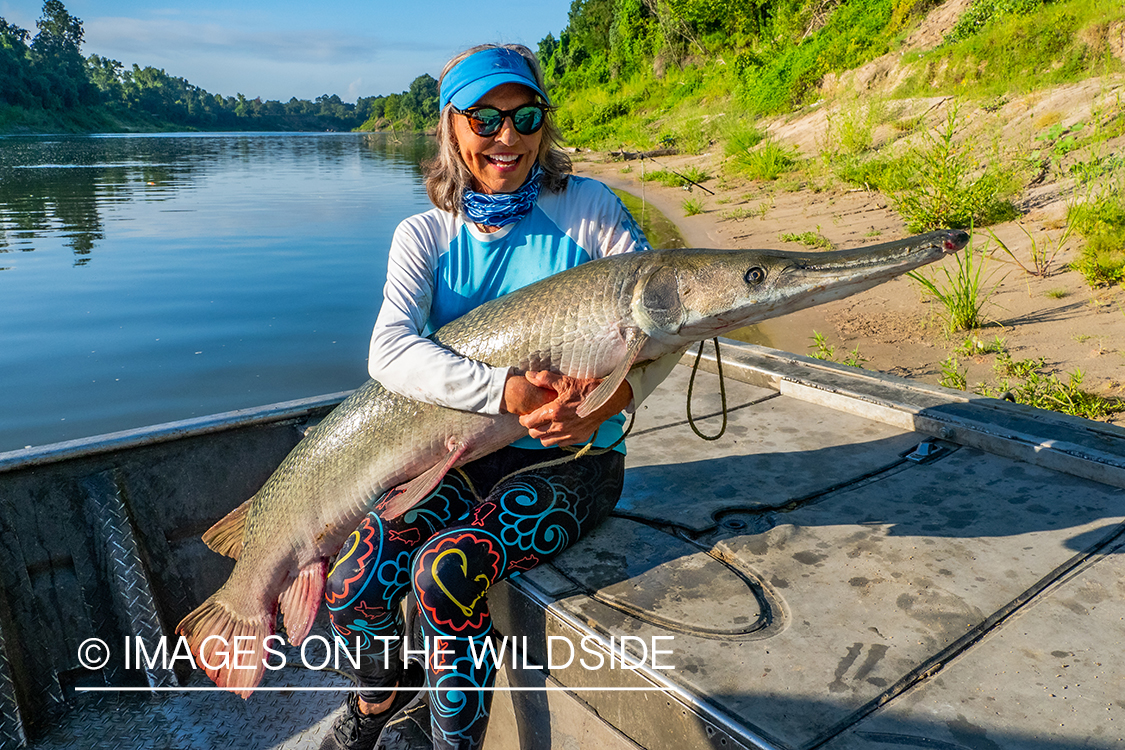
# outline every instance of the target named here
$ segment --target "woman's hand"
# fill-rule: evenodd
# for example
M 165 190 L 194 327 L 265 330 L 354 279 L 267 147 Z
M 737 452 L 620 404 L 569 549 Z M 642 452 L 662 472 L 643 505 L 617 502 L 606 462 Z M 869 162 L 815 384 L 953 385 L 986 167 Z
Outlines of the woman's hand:
M 505 387 L 504 407 L 506 411 L 520 415 L 520 424 L 527 428 L 531 437 L 538 439 L 547 447 L 561 446 L 587 442 L 603 421 L 624 409 L 632 401 L 632 391 L 627 381 L 623 381 L 620 387 L 601 408 L 584 418 L 579 418 L 575 412 L 587 395 L 595 389 L 601 381 L 596 379 L 580 380 L 547 371 L 536 371 L 509 377 Z

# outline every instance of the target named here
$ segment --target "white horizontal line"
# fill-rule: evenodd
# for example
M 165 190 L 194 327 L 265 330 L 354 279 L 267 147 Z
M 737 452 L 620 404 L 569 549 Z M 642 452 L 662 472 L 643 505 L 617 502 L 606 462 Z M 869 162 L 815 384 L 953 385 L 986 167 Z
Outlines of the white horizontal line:
M 357 692 L 363 690 L 377 690 L 381 692 L 417 691 L 434 692 L 544 692 L 567 691 L 573 692 L 584 691 L 646 692 L 673 692 L 676 688 L 668 687 L 524 687 L 486 688 L 482 687 L 450 688 L 375 688 L 314 686 L 310 687 L 260 687 L 252 688 L 252 692 Z M 182 687 L 87 687 L 75 686 L 75 692 L 233 692 L 237 689 L 214 686 Z

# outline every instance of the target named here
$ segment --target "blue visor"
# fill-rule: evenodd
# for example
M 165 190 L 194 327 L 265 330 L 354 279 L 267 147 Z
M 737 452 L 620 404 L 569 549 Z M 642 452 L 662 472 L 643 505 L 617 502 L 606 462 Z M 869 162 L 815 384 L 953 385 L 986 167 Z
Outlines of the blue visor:
M 504 48 L 489 48 L 473 54 L 459 62 L 443 77 L 440 90 L 440 108 L 444 110 L 446 105 L 452 103 L 456 109 L 463 110 L 475 105 L 483 96 L 496 87 L 505 83 L 518 83 L 531 89 L 549 103 L 548 97 L 536 82 L 528 62 L 518 52 Z

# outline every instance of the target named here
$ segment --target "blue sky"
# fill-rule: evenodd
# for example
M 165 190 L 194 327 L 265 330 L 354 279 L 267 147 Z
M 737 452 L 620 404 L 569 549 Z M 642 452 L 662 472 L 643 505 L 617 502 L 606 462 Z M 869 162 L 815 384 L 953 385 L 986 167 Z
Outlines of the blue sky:
M 310 3 L 275 0 L 142 2 L 138 0 L 62 0 L 70 13 L 84 22 L 84 55 L 97 54 L 125 63 L 162 68 L 170 75 L 183 77 L 211 93 L 286 100 L 293 96 L 304 99 L 335 93 L 345 100 L 404 91 L 415 77 L 425 72 L 437 77 L 446 60 L 459 51 L 480 42 L 524 43 L 533 49 L 549 31 L 557 37 L 565 25 L 571 0 L 462 0 Z M 0 0 L 0 17 L 34 33 L 43 0 Z

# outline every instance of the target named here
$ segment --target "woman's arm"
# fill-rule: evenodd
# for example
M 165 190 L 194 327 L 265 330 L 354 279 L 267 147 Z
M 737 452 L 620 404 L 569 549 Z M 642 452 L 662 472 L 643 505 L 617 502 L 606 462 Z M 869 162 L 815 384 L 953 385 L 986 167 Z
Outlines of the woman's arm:
M 384 299 L 372 335 L 369 357 L 369 374 L 393 392 L 417 400 L 466 411 L 494 414 L 500 413 L 505 383 L 509 374 L 508 368 L 497 368 L 459 356 L 421 335 L 430 314 L 438 248 L 447 244 L 439 219 L 430 214 L 407 219 L 397 229 L 390 249 Z

